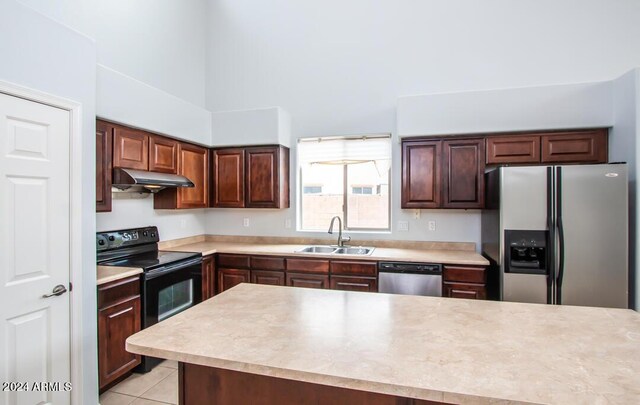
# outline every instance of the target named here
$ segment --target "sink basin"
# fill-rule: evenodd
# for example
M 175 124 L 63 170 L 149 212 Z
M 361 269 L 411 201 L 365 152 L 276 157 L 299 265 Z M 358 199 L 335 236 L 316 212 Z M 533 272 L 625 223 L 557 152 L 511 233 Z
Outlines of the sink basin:
M 308 246 L 304 248 L 297 251 L 299 253 L 306 253 L 329 254 L 354 255 L 369 255 L 373 252 L 374 248 L 372 247 L 349 247 L 327 246 Z
M 321 253 L 328 254 L 333 253 L 337 249 L 336 247 L 328 246 L 308 246 L 298 251 L 298 252 L 303 253 Z
M 369 255 L 373 252 L 374 248 L 370 247 L 341 247 L 343 248 L 339 248 L 333 253 L 338 254 L 359 255 Z

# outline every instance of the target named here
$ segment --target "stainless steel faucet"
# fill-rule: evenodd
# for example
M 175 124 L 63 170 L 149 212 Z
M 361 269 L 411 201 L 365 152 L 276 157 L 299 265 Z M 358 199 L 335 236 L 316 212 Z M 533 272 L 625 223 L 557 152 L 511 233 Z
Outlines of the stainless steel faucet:
M 330 226 L 328 232 L 329 234 L 333 234 L 333 229 L 334 223 L 337 218 L 338 222 L 338 237 L 337 242 L 338 240 L 338 246 L 343 247 L 345 241 L 347 242 L 351 240 L 351 237 L 347 236 L 343 237 L 342 234 L 342 222 L 340 217 L 339 216 L 335 216 L 331 219 Z

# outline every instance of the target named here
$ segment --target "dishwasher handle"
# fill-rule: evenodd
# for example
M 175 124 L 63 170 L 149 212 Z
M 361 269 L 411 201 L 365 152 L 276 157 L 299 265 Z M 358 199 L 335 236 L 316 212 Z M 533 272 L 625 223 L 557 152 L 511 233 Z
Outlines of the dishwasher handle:
M 425 275 L 442 275 L 442 267 L 440 264 L 418 263 L 394 262 L 380 262 L 378 266 L 378 272 L 395 273 L 424 274 Z

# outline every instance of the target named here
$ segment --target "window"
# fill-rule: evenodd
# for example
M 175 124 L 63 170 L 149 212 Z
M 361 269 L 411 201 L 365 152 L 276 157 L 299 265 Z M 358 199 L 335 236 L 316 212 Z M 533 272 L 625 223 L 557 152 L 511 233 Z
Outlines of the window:
M 369 135 L 371 136 L 300 139 L 298 145 L 298 159 L 300 166 L 300 180 L 301 188 L 299 210 L 301 230 L 311 230 L 326 231 L 333 216 L 340 216 L 343 220 L 344 228 L 348 230 L 388 230 L 390 226 L 390 198 L 389 189 L 391 150 L 390 135 Z
M 322 193 L 322 186 L 310 185 L 305 185 L 303 188 L 303 193 L 306 194 L 318 194 Z

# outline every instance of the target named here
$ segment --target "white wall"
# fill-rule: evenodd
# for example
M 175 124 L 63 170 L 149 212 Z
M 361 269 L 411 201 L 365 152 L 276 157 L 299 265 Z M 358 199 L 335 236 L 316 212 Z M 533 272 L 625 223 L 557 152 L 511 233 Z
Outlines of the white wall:
M 82 313 L 83 346 L 74 350 L 82 350 L 83 363 L 81 387 L 73 387 L 82 390 L 82 403 L 96 403 L 98 395 L 97 380 L 96 316 L 95 269 L 95 117 L 95 71 L 96 55 L 93 41 L 13 0 L 2 0 L 0 4 L 0 52 L 2 59 L 0 66 L 0 80 L 30 88 L 75 101 L 81 104 L 82 154 L 91 158 L 82 160 L 82 205 L 74 215 L 81 216 L 82 225 L 81 246 L 75 246 L 82 251 L 82 267 L 88 271 L 82 273 L 82 308 L 73 308 Z
M 611 132 L 610 147 L 610 160 L 615 161 L 626 161 L 629 165 L 629 196 L 630 216 L 629 220 L 630 232 L 630 265 L 631 269 L 637 269 L 637 252 L 640 252 L 640 241 L 637 236 L 638 224 L 640 218 L 637 214 L 638 179 L 638 172 L 639 168 L 637 163 L 639 147 L 638 140 L 640 133 L 640 69 L 635 69 L 612 82 L 613 95 L 614 117 L 615 124 Z M 632 271 L 630 275 L 631 297 L 635 296 L 635 308 L 640 308 L 640 297 L 638 293 L 640 289 L 640 280 L 637 276 L 637 272 Z
M 186 237 L 205 233 L 205 218 L 203 209 L 177 210 L 153 210 L 153 196 L 140 199 L 131 199 L 126 195 L 115 195 L 112 204 L 112 213 L 96 213 L 96 228 L 98 232 L 157 225 L 161 241 Z
M 205 105 L 205 52 L 206 0 L 111 0 L 96 2 L 95 32 L 98 52 L 98 63 L 201 107 Z
M 188 141 L 211 146 L 211 113 L 203 108 L 195 105 L 161 90 L 102 65 L 97 66 L 97 115 L 102 118 Z
M 413 219 L 413 211 L 399 209 L 399 156 L 398 135 L 493 131 L 522 129 L 609 125 L 612 121 L 610 88 L 604 84 L 560 88 L 504 90 L 497 95 L 517 102 L 493 113 L 491 109 L 495 94 L 480 91 L 573 83 L 607 81 L 640 64 L 640 3 L 630 0 L 612 2 L 604 0 L 523 1 L 491 0 L 418 1 L 408 0 L 299 2 L 294 0 L 251 1 L 245 0 L 209 0 L 206 107 L 212 111 L 256 108 L 265 105 L 280 105 L 292 115 L 291 143 L 293 152 L 298 137 L 389 132 L 394 134 L 392 185 L 393 195 L 392 215 L 393 233 L 381 237 L 408 239 L 480 241 L 478 211 L 423 210 L 419 220 Z M 219 210 L 207 210 L 207 233 L 295 235 L 295 199 L 292 194 L 292 209 L 275 212 Z M 436 103 L 427 108 L 433 113 L 413 122 L 404 120 L 408 101 L 401 99 L 396 123 L 396 101 L 401 95 L 430 94 L 426 101 Z M 394 231 L 398 220 L 410 221 L 410 232 Z M 292 154 L 292 191 L 297 181 L 295 153 Z M 427 220 L 437 220 L 437 231 L 426 231 Z M 284 229 L 285 218 L 294 220 L 293 229 Z M 250 217 L 250 228 L 241 227 L 243 217 Z M 556 111 L 546 107 L 549 101 L 562 108 Z M 533 122 L 533 117 L 545 117 L 543 125 Z M 486 117 L 473 111 L 480 106 Z
M 279 144 L 289 147 L 291 139 L 291 116 L 280 107 L 271 107 L 258 109 L 212 112 L 212 145 L 219 146 L 225 146 Z

